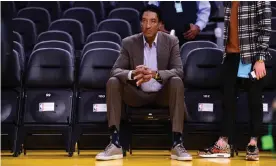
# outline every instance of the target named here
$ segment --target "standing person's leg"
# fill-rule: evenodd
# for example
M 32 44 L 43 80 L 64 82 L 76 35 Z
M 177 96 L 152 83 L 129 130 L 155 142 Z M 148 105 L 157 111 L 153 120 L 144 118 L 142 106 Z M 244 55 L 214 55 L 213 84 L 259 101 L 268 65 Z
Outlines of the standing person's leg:
M 230 153 L 231 153 L 230 147 L 228 143 L 228 138 L 232 136 L 234 132 L 235 122 L 236 105 L 237 83 L 237 74 L 239 65 L 240 55 L 238 54 L 228 54 L 225 59 L 222 68 L 222 86 L 221 84 L 222 90 L 223 113 L 222 124 L 222 129 L 221 136 L 215 144 L 215 145 L 209 148 L 199 151 L 199 156 L 204 157 L 230 157 Z
M 258 138 L 260 135 L 260 131 L 263 119 L 263 111 L 262 96 L 262 92 L 264 84 L 264 80 L 263 78 L 259 80 L 252 81 L 248 79 L 247 81 L 248 91 L 248 102 L 250 118 L 250 123 L 249 121 L 250 127 L 250 141 L 247 147 L 247 152 L 246 159 L 249 160 L 259 160 L 259 151 L 257 146 L 257 142 Z
M 165 106 L 169 106 L 170 115 L 171 119 L 173 136 L 173 144 L 171 153 L 171 157 L 172 159 L 181 160 L 192 160 L 192 156 L 187 152 L 183 145 L 182 137 L 184 118 L 184 113 L 186 109 L 184 98 L 184 86 L 182 81 L 181 78 L 177 77 L 172 77 L 161 91 L 158 93 L 156 101 L 158 105 Z

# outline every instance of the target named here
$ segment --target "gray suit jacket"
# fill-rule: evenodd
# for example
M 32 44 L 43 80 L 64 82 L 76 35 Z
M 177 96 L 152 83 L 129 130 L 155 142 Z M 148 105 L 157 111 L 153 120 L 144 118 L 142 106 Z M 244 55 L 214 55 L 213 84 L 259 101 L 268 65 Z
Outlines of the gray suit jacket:
M 179 46 L 179 42 L 177 38 L 171 35 L 162 32 L 158 32 L 157 45 L 157 59 L 158 71 L 162 80 L 162 84 L 164 84 L 172 77 L 178 77 L 183 78 L 183 67 L 180 55 Z M 111 77 L 117 77 L 122 83 L 127 83 L 128 79 L 128 74 L 130 70 L 135 70 L 136 66 L 143 65 L 144 59 L 144 51 L 143 34 L 142 33 L 134 35 L 123 39 L 122 44 L 120 55 L 115 63 L 111 72 Z

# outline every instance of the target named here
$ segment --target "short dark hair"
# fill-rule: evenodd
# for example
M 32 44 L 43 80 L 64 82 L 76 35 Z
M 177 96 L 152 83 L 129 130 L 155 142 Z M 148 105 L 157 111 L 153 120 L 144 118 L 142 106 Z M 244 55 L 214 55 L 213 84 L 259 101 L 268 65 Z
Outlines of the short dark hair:
M 162 19 L 162 14 L 160 9 L 158 9 L 160 8 L 154 5 L 147 5 L 140 13 L 140 21 L 142 21 L 143 14 L 148 11 L 156 13 L 158 18 L 158 21 L 160 22 L 164 21 Z

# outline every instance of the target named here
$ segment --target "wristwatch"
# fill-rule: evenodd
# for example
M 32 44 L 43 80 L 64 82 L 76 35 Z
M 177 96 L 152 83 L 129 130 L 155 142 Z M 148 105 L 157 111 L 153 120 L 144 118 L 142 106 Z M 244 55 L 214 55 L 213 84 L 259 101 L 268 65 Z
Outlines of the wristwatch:
M 155 75 L 154 79 L 159 80 L 161 79 L 160 74 L 159 76 L 158 70 Z

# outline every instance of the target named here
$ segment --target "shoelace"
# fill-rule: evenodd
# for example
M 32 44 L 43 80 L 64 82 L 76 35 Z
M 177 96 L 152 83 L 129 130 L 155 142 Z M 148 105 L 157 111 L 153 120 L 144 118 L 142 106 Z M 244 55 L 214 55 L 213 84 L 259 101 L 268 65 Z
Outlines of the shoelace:
M 110 141 L 109 145 L 105 148 L 105 153 L 109 152 L 109 151 L 112 147 L 112 143 Z
M 184 148 L 183 144 L 179 144 L 181 145 L 177 146 L 177 148 L 180 152 L 185 153 L 188 151 Z

